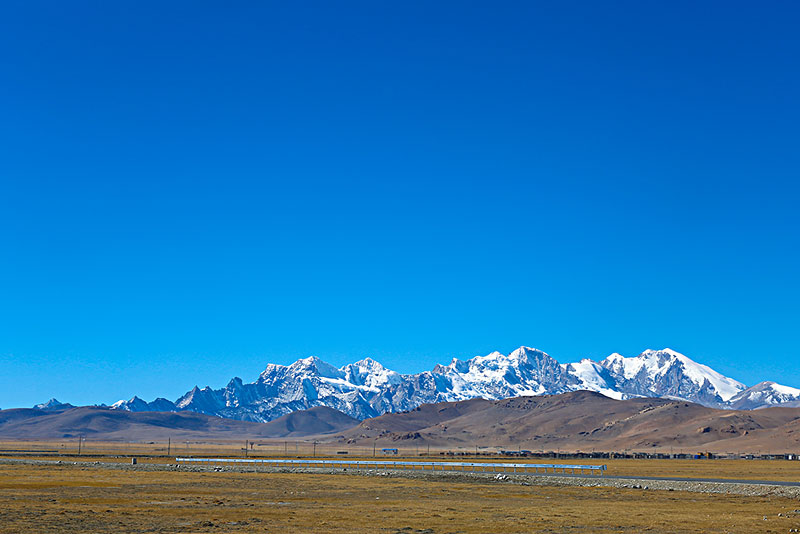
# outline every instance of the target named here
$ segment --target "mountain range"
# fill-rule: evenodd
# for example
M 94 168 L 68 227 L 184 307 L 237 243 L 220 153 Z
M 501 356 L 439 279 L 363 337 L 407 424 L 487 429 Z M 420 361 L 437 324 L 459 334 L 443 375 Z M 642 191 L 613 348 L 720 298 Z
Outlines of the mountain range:
M 331 407 L 359 420 L 411 410 L 421 405 L 481 398 L 493 400 L 524 396 L 550 395 L 583 390 L 593 391 L 616 400 L 653 397 L 688 401 L 714 408 L 748 410 L 774 406 L 800 406 L 800 389 L 765 381 L 749 388 L 671 349 L 647 350 L 634 357 L 625 357 L 616 353 L 598 362 L 586 359 L 576 363 L 561 364 L 548 354 L 533 348 L 521 347 L 507 355 L 496 352 L 466 360 L 453 359 L 449 365 L 436 365 L 433 370 L 415 374 L 401 374 L 387 369 L 375 360 L 368 358 L 337 368 L 314 356 L 298 360 L 289 366 L 270 364 L 253 383 L 244 383 L 238 376 L 221 389 L 195 387 L 175 401 L 160 398 L 147 402 L 137 397 L 115 403 L 111 409 L 135 412 L 192 412 L 245 421 L 267 422 L 293 412 L 319 406 Z
M 12 409 L 0 411 L 0 438 L 7 440 L 67 440 L 81 436 L 92 441 L 143 442 L 178 443 L 189 440 L 206 444 L 223 441 L 259 440 L 258 447 L 278 443 L 285 449 L 288 440 L 326 443 L 340 451 L 381 447 L 396 448 L 406 455 L 425 446 L 435 449 L 466 452 L 477 448 L 543 451 L 591 451 L 688 452 L 796 454 L 800 451 L 800 408 L 772 407 L 756 410 L 739 410 L 712 408 L 681 400 L 640 397 L 616 400 L 596 392 L 582 390 L 553 395 L 524 396 L 499 400 L 474 399 L 421 405 L 409 411 L 390 413 L 360 421 L 325 405 L 296 411 L 266 423 L 240 421 L 191 412 L 133 412 L 105 407 L 69 407 L 64 405 L 35 409 Z

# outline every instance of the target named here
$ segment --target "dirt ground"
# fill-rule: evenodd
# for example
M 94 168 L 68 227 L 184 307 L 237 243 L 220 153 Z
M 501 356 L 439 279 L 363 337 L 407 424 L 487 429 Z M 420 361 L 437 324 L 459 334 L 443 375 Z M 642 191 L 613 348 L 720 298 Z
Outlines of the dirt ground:
M 526 486 L 492 481 L 441 481 L 372 476 L 270 473 L 131 471 L 67 463 L 47 466 L 0 464 L 0 533 L 143 532 L 195 533 L 204 532 L 297 532 L 486 533 L 648 532 L 659 533 L 711 532 L 788 532 L 800 527 L 800 500 L 769 496 L 757 497 L 619 488 Z

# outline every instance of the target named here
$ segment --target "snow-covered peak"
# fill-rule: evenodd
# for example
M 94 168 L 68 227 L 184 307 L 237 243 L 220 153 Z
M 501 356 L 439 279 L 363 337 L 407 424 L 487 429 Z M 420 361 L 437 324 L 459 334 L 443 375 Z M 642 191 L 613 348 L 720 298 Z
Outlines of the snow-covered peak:
M 442 376 L 436 387 L 442 392 L 439 397 L 442 400 L 459 400 L 476 397 L 491 398 L 541 394 L 549 390 L 562 388 L 562 370 L 556 361 L 543 352 L 529 347 L 521 347 L 507 355 L 496 351 L 484 356 L 477 356 L 465 361 L 455 359 L 447 366 L 435 366 L 433 373 Z
M 518 359 L 512 359 L 509 355 L 505 355 L 499 352 L 492 352 L 491 354 L 484 356 L 476 356 L 466 361 L 466 362 L 469 367 L 488 368 L 497 368 L 509 366 L 513 363 L 518 361 Z M 457 364 L 458 360 L 454 359 L 453 363 Z M 453 366 L 455 370 L 457 367 Z
M 344 372 L 349 368 L 362 370 L 365 372 L 383 372 L 388 370 L 379 362 L 369 357 L 367 357 L 362 359 L 351 364 L 343 366 L 340 370 Z
M 365 386 L 369 388 L 379 388 L 388 385 L 399 384 L 402 380 L 402 376 L 398 373 L 385 368 L 383 365 L 371 358 L 366 358 L 352 364 L 348 364 L 340 369 L 344 376 L 345 380 L 356 386 Z
M 800 397 L 800 389 L 775 383 L 773 382 L 768 382 L 772 390 L 781 395 L 796 397 Z
M 289 372 L 296 374 L 311 374 L 327 378 L 333 378 L 340 379 L 344 378 L 344 373 L 332 365 L 315 356 L 311 356 L 306 358 L 298 360 L 288 367 Z
M 468 372 L 470 363 L 469 361 L 460 360 L 457 358 L 453 358 L 448 366 L 443 366 L 439 364 L 436 365 L 433 370 L 434 373 L 445 374 L 450 372 L 454 372 L 463 373 Z M 489 355 L 492 356 L 503 356 L 498 352 L 494 352 Z
M 118 401 L 111 406 L 112 409 L 127 411 L 146 411 L 147 403 L 142 399 L 137 396 L 135 396 L 128 400 L 122 400 Z
M 533 357 L 535 359 L 540 358 L 550 358 L 550 356 L 544 352 L 535 348 L 523 346 L 511 352 L 508 356 L 508 359 L 512 361 L 526 362 Z
M 66 409 L 74 407 L 74 406 L 68 403 L 62 403 L 55 398 L 51 398 L 46 402 L 38 404 L 33 407 L 34 409 L 45 410 L 59 410 Z
M 506 355 L 499 352 L 495 351 L 485 356 L 476 356 L 464 362 L 454 359 L 449 367 L 455 371 L 465 363 L 470 368 L 497 369 L 516 368 L 527 365 L 533 360 L 537 360 L 541 359 L 552 360 L 552 358 L 544 352 L 534 348 L 523 346 Z
M 598 392 L 606 396 L 619 400 L 625 397 L 623 393 L 615 389 L 613 381 L 608 375 L 608 371 L 598 363 L 590 359 L 586 358 L 576 363 L 563 364 L 562 367 L 566 373 L 574 378 L 577 382 L 577 388 Z
M 613 371 L 627 379 L 632 379 L 638 376 L 644 369 L 647 376 L 652 377 L 662 374 L 666 371 L 676 358 L 679 359 L 681 355 L 669 349 L 660 350 L 653 350 L 649 349 L 634 357 L 625 357 L 617 353 L 612 354 L 600 363 L 605 367 Z
M 176 405 L 172 402 L 164 398 L 157 398 L 151 402 L 147 402 L 137 396 L 135 396 L 128 400 L 120 400 L 110 406 L 111 409 L 125 411 L 138 412 L 151 411 L 170 412 L 175 411 Z
M 732 398 L 730 402 L 733 408 L 740 409 L 751 409 L 761 407 L 781 405 L 790 406 L 796 406 L 800 405 L 800 389 L 783 385 L 770 381 L 765 381 L 748 388 Z
M 711 385 L 716 395 L 723 401 L 727 401 L 746 388 L 740 382 L 724 376 L 705 365 L 698 363 L 676 351 L 668 348 L 659 350 L 648 349 L 637 356 L 628 358 L 615 353 L 600 362 L 602 366 L 627 380 L 646 380 L 655 382 L 664 377 L 677 367 L 681 374 L 701 389 L 707 382 Z
M 476 356 L 467 361 L 474 362 L 488 362 L 506 360 L 510 360 L 510 355 L 508 356 L 498 351 L 494 351 L 489 354 L 485 356 Z M 459 360 L 455 357 L 452 362 L 458 362 Z

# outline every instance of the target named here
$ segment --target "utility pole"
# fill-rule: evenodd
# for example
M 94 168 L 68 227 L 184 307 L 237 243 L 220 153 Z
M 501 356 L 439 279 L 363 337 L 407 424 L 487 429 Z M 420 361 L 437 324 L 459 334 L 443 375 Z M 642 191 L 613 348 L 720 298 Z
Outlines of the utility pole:
M 286 456 L 288 453 L 288 441 L 286 441 L 284 442 L 285 446 L 285 449 L 284 452 Z
M 84 436 L 79 435 L 78 440 L 78 455 L 82 454 L 81 453 L 81 444 L 83 437 Z
M 313 456 L 316 457 L 316 448 L 317 442 L 318 441 L 314 440 L 313 445 Z
M 168 440 L 168 445 L 167 456 L 170 456 L 171 454 L 171 437 L 169 437 Z
M 373 442 L 373 457 L 377 456 L 376 455 L 376 445 L 377 437 Z
M 245 443 L 244 454 L 245 458 L 247 457 L 248 447 L 249 444 L 247 439 Z

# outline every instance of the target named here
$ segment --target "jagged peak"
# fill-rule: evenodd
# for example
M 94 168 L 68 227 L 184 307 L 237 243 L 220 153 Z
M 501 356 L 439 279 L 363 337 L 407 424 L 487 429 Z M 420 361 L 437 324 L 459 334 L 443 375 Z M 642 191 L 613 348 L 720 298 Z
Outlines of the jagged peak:
M 664 353 L 676 356 L 684 356 L 683 354 L 668 347 L 661 349 L 645 349 L 641 354 Z
M 724 376 L 705 365 L 698 363 L 681 353 L 669 348 L 663 349 L 648 349 L 634 357 L 627 358 L 616 353 L 602 361 L 601 365 L 621 375 L 626 379 L 631 380 L 643 373 L 651 380 L 657 379 L 678 366 L 682 375 L 701 388 L 711 386 L 718 398 L 725 402 L 732 398 L 746 387 L 737 381 Z
M 145 405 L 147 404 L 144 400 L 139 397 L 135 395 L 133 397 L 127 400 L 122 399 L 112 404 L 111 407 L 113 409 L 122 409 L 127 410 L 133 407 Z
M 506 355 L 496 351 L 484 356 L 475 356 L 464 362 L 459 361 L 457 358 L 454 358 L 449 367 L 456 369 L 463 363 L 464 363 L 470 366 L 503 362 L 508 362 L 512 360 L 511 355 Z
M 349 368 L 376 369 L 383 370 L 387 368 L 376 360 L 370 357 L 366 357 L 362 359 L 350 364 L 346 365 L 339 369 L 343 371 Z
M 188 404 L 201 390 L 196 384 L 191 390 L 187 392 L 179 398 L 177 400 L 175 403 L 177 405 L 183 405 Z
M 510 357 L 517 355 L 526 354 L 526 355 L 531 353 L 544 355 L 549 357 L 549 355 L 543 351 L 539 349 L 532 347 L 526 346 L 522 346 L 510 353 L 509 356 Z
M 320 358 L 312 355 L 306 358 L 300 359 L 289 366 L 289 370 L 293 372 L 313 371 L 323 377 L 330 378 L 343 378 L 343 372 L 332 365 L 324 361 Z
M 498 351 L 494 351 L 487 355 L 483 356 L 476 356 L 468 360 L 467 363 L 503 362 L 516 362 L 527 358 L 527 355 L 531 353 L 537 354 L 538 353 L 545 354 L 538 350 L 523 346 L 512 351 L 507 355 Z M 449 366 L 454 367 L 462 362 L 456 358 L 454 358 Z
M 773 381 L 763 381 L 749 388 L 744 391 L 763 390 L 772 390 L 779 394 L 791 396 L 800 396 L 800 389 L 795 388 L 777 383 Z
M 540 360 L 556 362 L 557 364 L 557 361 L 544 351 L 532 347 L 522 346 L 510 353 L 507 358 L 509 361 L 522 363 L 534 360 Z
M 235 387 L 237 388 L 243 386 L 243 380 L 239 377 L 233 377 L 229 382 L 226 387 L 231 388 L 231 387 Z
M 35 405 L 34 408 L 44 410 L 65 406 L 72 406 L 67 403 L 63 403 L 59 401 L 54 397 L 45 402 Z
M 668 360 L 697 365 L 701 365 L 683 354 L 669 348 L 662 349 L 647 349 L 635 356 L 631 357 L 627 357 L 615 352 L 599 362 L 602 364 L 629 363 L 636 362 L 636 366 L 643 364 L 639 362 L 645 362 L 653 360 L 664 361 Z
M 696 363 L 690 358 L 679 352 L 669 348 L 662 349 L 647 349 L 638 355 L 636 358 L 645 359 L 654 357 L 659 358 L 668 358 L 678 360 L 685 363 Z

